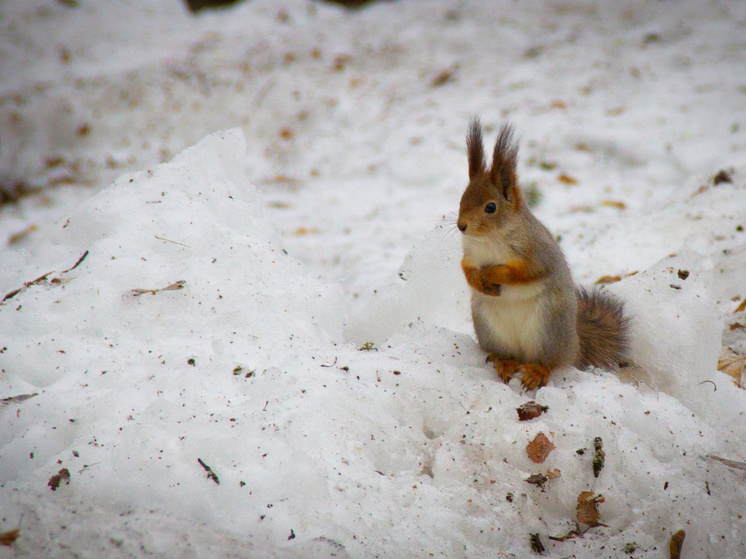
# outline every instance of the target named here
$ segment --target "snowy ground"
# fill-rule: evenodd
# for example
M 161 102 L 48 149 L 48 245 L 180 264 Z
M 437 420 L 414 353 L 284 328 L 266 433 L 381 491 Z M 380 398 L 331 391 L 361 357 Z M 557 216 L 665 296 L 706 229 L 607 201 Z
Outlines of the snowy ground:
M 667 557 L 670 534 L 685 529 L 684 558 L 746 557 L 746 474 L 707 455 L 746 462 L 746 393 L 715 368 L 723 344 L 746 354 L 746 311 L 733 314 L 746 295 L 746 2 L 501 2 L 400 0 L 355 12 L 304 0 L 253 0 L 226 11 L 190 16 L 179 2 L 24 1 L 0 5 L 0 181 L 45 189 L 0 213 L 0 534 L 19 528 L 19 539 L 1 557 L 530 557 L 530 534 L 539 534 L 549 558 Z M 503 118 L 514 122 L 521 137 L 521 182 L 540 199 L 535 212 L 558 237 L 579 282 L 639 272 L 609 287 L 625 299 L 633 319 L 634 374 L 568 370 L 532 395 L 498 382 L 473 338 L 454 216 L 466 181 L 464 134 L 472 114 L 480 114 L 490 141 Z M 576 528 L 576 500 L 583 490 L 602 495 L 600 523 L 579 538 L 552 541 Z M 525 446 L 541 431 L 556 446 L 544 463 L 532 463 Z M 515 409 L 532 398 L 550 409 L 538 418 L 520 423 Z M 592 472 L 593 438 L 602 437 L 605 463 L 597 479 Z M 530 475 L 557 471 L 541 488 L 525 481 Z M 49 479 L 65 468 L 71 477 L 52 492 Z M 712 180 L 722 169 L 732 182 Z

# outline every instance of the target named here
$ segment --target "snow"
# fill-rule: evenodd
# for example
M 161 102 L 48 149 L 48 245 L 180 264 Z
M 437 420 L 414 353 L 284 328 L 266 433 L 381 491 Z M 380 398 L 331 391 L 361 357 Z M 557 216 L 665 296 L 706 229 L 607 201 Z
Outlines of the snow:
M 176 2 L 61 3 L 37 0 L 0 6 L 0 163 L 3 181 L 55 188 L 0 208 L 0 298 L 20 289 L 0 305 L 0 399 L 37 394 L 0 403 L 0 533 L 21 527 L 14 547 L 0 547 L 0 557 L 429 557 L 530 557 L 529 534 L 539 533 L 550 557 L 664 557 L 671 534 L 685 529 L 684 557 L 735 558 L 745 556 L 743 473 L 707 456 L 746 462 L 746 394 L 716 368 L 722 345 L 744 353 L 746 312 L 732 313 L 746 294 L 746 136 L 744 83 L 746 4 L 735 2 L 529 4 L 400 0 L 352 12 L 307 0 L 256 0 L 193 18 Z M 530 394 L 496 380 L 474 338 L 454 219 L 467 176 L 463 136 L 471 114 L 481 114 L 489 142 L 502 119 L 513 120 L 521 139 L 519 172 L 524 186 L 541 195 L 535 213 L 558 236 L 578 282 L 591 283 L 603 275 L 627 276 L 606 288 L 623 298 L 633 319 L 631 368 L 624 373 L 570 370 L 554 373 L 548 386 Z M 575 529 L 577 496 L 584 490 L 602 494 L 601 525 L 565 542 L 549 540 Z M 531 462 L 525 447 L 541 431 L 556 446 L 542 465 Z M 532 398 L 550 409 L 538 418 L 519 423 L 515 409 Z M 594 437 L 602 437 L 605 463 L 597 479 L 591 467 Z M 525 481 L 531 474 L 560 471 L 541 488 Z M 64 467 L 71 481 L 51 491 L 47 481 Z M 14 244 L 4 241 L 22 230 L 29 233 Z M 713 184 L 720 169 L 733 181 Z

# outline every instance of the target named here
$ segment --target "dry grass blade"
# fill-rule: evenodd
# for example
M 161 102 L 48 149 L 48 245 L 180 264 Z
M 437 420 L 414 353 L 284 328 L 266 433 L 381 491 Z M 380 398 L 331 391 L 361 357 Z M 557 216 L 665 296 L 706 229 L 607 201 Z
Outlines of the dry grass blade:
M 51 272 L 46 273 L 31 281 L 27 282 L 26 281 L 22 287 L 10 292 L 3 297 L 2 302 L 12 298 L 22 291 L 34 285 L 41 283 L 46 280 L 47 277 L 53 273 L 53 271 L 49 271 Z
M 15 396 L 0 399 L 0 405 L 4 405 L 3 406 L 22 402 L 28 399 L 38 395 L 38 393 L 32 393 L 30 394 L 23 394 Z
M 150 294 L 154 295 L 160 292 L 167 291 L 171 291 L 183 289 L 186 285 L 186 280 L 180 280 L 163 288 L 151 289 L 133 289 L 129 292 L 134 296 L 139 296 L 145 294 Z
M 711 459 L 716 460 L 732 468 L 744 471 L 746 471 L 746 463 L 723 458 L 715 455 L 710 454 L 706 456 Z

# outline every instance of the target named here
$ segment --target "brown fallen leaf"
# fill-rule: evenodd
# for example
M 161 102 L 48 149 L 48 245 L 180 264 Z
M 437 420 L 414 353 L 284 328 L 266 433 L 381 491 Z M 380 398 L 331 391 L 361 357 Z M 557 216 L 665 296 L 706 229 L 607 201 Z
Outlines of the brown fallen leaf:
M 725 170 L 720 170 L 713 178 L 713 184 L 716 186 L 723 183 L 732 183 L 733 181 L 731 175 Z
M 564 184 L 570 185 L 574 185 L 578 183 L 578 180 L 566 174 L 563 173 L 558 176 L 558 180 Z
M 733 314 L 746 310 L 746 300 L 745 298 L 733 312 Z
M 536 463 L 543 463 L 551 452 L 556 448 L 543 432 L 539 432 L 533 440 L 528 444 L 526 448 L 529 458 Z
M 559 478 L 561 475 L 561 471 L 558 469 L 553 469 L 555 470 L 547 471 L 547 478 L 551 480 L 554 479 Z
M 718 362 L 718 370 L 732 377 L 735 384 L 741 388 L 745 388 L 744 383 L 746 368 L 746 356 L 742 356 L 737 354 L 727 347 L 722 347 L 720 356 Z
M 526 403 L 525 403 L 516 409 L 520 421 L 527 421 L 535 418 L 548 411 L 548 406 L 544 406 L 539 404 L 532 400 Z
M 621 281 L 621 276 L 615 275 L 617 276 L 613 276 L 607 275 L 608 276 L 603 276 L 596 281 L 596 284 L 608 284 L 615 283 Z
M 6 532 L 0 533 L 0 546 L 6 546 L 10 547 L 14 544 L 20 533 L 20 529 L 17 529 Z
M 70 474 L 68 468 L 63 468 L 56 474 L 51 477 L 48 482 L 48 485 L 52 491 L 56 491 L 56 490 L 60 485 L 62 481 L 65 481 L 68 486 L 70 482 Z
M 580 493 L 577 499 L 577 505 L 576 510 L 578 523 L 588 525 L 593 527 L 598 526 L 604 526 L 599 522 L 600 516 L 598 509 L 598 504 L 605 501 L 604 497 L 600 494 L 596 494 L 591 491 L 585 491 Z
M 672 535 L 669 543 L 670 559 L 680 559 L 684 540 L 685 538 L 685 530 L 680 530 Z
M 534 474 L 525 479 L 526 482 L 532 484 L 537 485 L 542 491 L 544 490 L 543 485 L 550 479 L 545 475 L 540 473 L 538 474 Z

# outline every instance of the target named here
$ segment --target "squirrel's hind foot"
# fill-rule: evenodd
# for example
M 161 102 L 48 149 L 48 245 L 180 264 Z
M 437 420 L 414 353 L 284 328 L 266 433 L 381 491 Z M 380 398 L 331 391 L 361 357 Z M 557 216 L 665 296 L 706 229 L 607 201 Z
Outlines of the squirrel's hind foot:
M 526 390 L 534 390 L 546 385 L 550 374 L 550 370 L 543 366 L 538 364 L 523 364 L 518 367 L 518 372 L 522 373 L 521 381 Z
M 516 373 L 521 365 L 519 361 L 512 359 L 504 359 L 495 353 L 490 353 L 485 361 L 493 363 L 495 367 L 498 377 L 507 384 Z
M 514 359 L 504 359 L 495 353 L 490 353 L 485 361 L 493 363 L 495 367 L 498 377 L 507 384 L 515 374 L 521 373 L 521 381 L 526 390 L 533 390 L 541 387 L 547 384 L 550 372 L 547 368 L 541 365 L 533 363 L 526 364 Z

